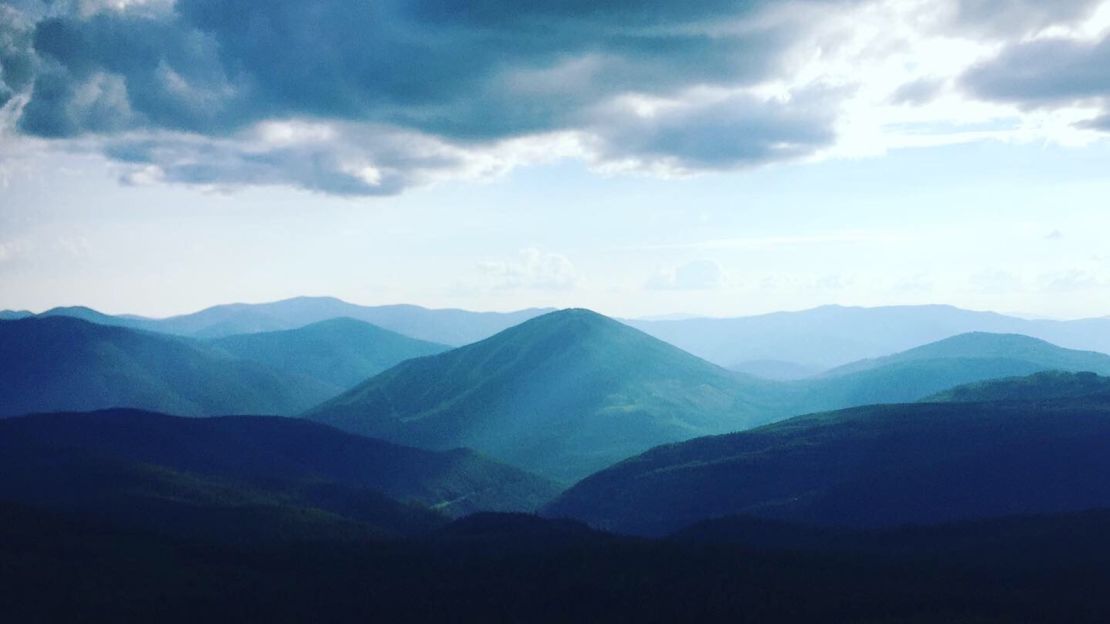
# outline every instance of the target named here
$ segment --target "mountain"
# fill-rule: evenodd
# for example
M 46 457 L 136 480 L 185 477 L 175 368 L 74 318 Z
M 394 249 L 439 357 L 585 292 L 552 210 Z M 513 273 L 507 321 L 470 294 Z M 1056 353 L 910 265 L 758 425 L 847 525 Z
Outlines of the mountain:
M 1093 400 L 1103 400 L 1110 401 L 1110 378 L 1088 372 L 1072 373 L 1056 371 L 1051 371 L 1034 374 L 1030 376 L 1001 379 L 960 386 L 929 397 L 923 400 L 934 402 L 982 402 L 1005 401 L 1039 401 L 1068 398 L 1080 398 L 1087 397 Z
M 59 316 L 0 321 L 0 416 L 46 411 L 87 410 L 114 407 L 134 407 L 194 416 L 237 413 L 288 414 L 297 412 L 332 395 L 329 387 L 309 379 L 292 378 L 251 362 L 238 360 L 215 348 L 188 339 L 92 323 L 69 317 Z
M 532 309 L 510 312 L 476 312 L 454 309 L 429 309 L 411 305 L 362 306 L 329 297 L 298 297 L 269 303 L 253 304 L 239 303 L 214 306 L 194 313 L 158 319 L 127 315 L 111 316 L 83 307 L 56 308 L 41 314 L 48 316 L 70 316 L 102 324 L 127 327 L 200 338 L 217 338 L 238 334 L 277 331 L 297 328 L 322 321 L 339 318 L 355 319 L 423 341 L 457 346 L 481 340 L 507 328 L 544 313 L 550 310 Z
M 746 317 L 715 319 L 708 318 L 658 321 L 630 320 L 629 324 L 649 334 L 714 363 L 731 369 L 753 360 L 783 360 L 823 370 L 859 360 L 895 353 L 964 333 L 979 332 L 1023 334 L 1069 348 L 1110 353 L 1110 317 L 1065 321 L 1024 319 L 990 312 L 971 311 L 943 305 L 922 306 L 857 307 L 827 306 L 796 312 L 782 312 Z
M 22 310 L 2 310 L 0 313 L 0 320 L 15 320 L 28 317 L 34 315 L 30 311 Z
M 1042 340 L 1023 335 L 974 332 L 956 336 L 889 356 L 855 362 L 826 372 L 825 377 L 839 376 L 862 371 L 873 370 L 893 365 L 934 360 L 975 359 L 1025 361 L 1045 369 L 1075 371 L 1110 372 L 1110 355 L 1096 352 L 1066 349 Z
M 400 516 L 427 527 L 428 519 L 387 499 L 417 504 L 453 516 L 484 510 L 529 512 L 557 493 L 553 485 L 517 469 L 496 463 L 465 449 L 437 452 L 410 448 L 346 433 L 307 421 L 276 417 L 244 417 L 184 418 L 134 410 L 111 410 L 85 413 L 44 414 L 0 420 L 0 455 L 5 477 L 0 485 L 0 499 L 70 508 L 133 512 L 138 500 L 146 510 L 159 500 L 166 516 L 219 503 L 224 507 L 262 506 L 319 509 L 351 521 L 365 521 L 369 514 Z M 104 503 L 116 499 L 130 501 L 126 509 Z
M 890 356 L 857 362 L 833 369 L 820 376 L 796 382 L 788 388 L 794 393 L 793 410 L 795 414 L 871 404 L 913 402 L 956 386 L 986 380 L 1022 376 L 1049 370 L 1072 371 L 1089 371 L 1110 375 L 1110 355 L 1065 349 L 1041 340 L 1019 335 L 1005 334 L 971 333 L 953 337 Z
M 471 447 L 503 461 L 560 480 L 571 480 L 661 443 L 745 428 L 769 420 L 768 409 L 762 402 L 772 396 L 769 383 L 740 376 L 707 363 L 618 322 L 586 310 L 573 309 L 551 313 L 520 324 L 483 341 L 441 354 L 404 362 L 308 412 L 305 417 L 352 431 L 426 448 Z
M 330 388 L 334 396 L 350 387 L 407 359 L 440 353 L 449 348 L 443 345 L 421 341 L 377 327 L 368 323 L 347 318 L 337 318 L 311 324 L 297 329 L 235 335 L 213 340 L 211 344 L 238 358 L 255 362 L 294 377 L 310 378 Z
M 664 534 L 705 519 L 738 514 L 831 526 L 874 527 L 930 523 L 1015 514 L 1063 512 L 1110 506 L 1110 457 L 1104 446 L 1110 435 L 1110 403 L 1072 402 L 937 403 L 865 407 L 795 418 L 754 430 L 661 446 L 584 479 L 543 510 L 546 516 L 576 518 L 599 528 L 633 533 Z

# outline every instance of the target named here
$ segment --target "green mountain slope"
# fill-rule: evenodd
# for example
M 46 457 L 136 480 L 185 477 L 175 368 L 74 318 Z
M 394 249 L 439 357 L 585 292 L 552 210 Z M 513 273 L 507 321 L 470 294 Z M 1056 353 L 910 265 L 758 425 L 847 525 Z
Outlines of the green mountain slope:
M 230 490 L 232 497 L 248 498 L 244 491 L 272 501 L 286 499 L 303 506 L 315 506 L 362 521 L 365 515 L 358 507 L 375 502 L 366 491 L 379 492 L 392 499 L 414 503 L 454 516 L 481 510 L 530 511 L 557 493 L 551 483 L 462 449 L 439 452 L 409 448 L 350 434 L 307 421 L 276 417 L 247 417 L 183 418 L 132 410 L 112 410 L 86 413 L 44 414 L 0 420 L 0 453 L 10 468 L 0 489 L 10 499 L 32 503 L 56 493 L 64 503 L 101 489 L 116 493 L 131 492 L 135 475 L 152 475 L 154 470 L 172 479 L 197 481 L 198 502 L 207 502 L 219 488 Z M 75 479 L 87 479 L 69 460 L 106 461 L 118 475 L 93 480 L 89 487 L 73 487 Z M 52 470 L 15 470 L 22 465 L 63 466 Z M 191 488 L 165 487 L 166 495 L 177 496 Z
M 769 420 L 768 402 L 773 400 L 772 384 L 726 371 L 615 321 L 586 310 L 564 310 L 534 319 L 478 343 L 434 356 L 407 361 L 307 413 L 305 417 L 356 432 L 428 448 L 472 447 L 501 460 L 556 479 L 572 480 L 655 445 L 749 427 Z
M 214 340 L 211 344 L 241 359 L 253 361 L 295 377 L 310 378 L 332 389 L 334 395 L 407 359 L 434 354 L 447 350 L 446 346 L 414 339 L 351 318 L 337 318 L 289 330 L 234 335 Z
M 701 520 L 737 514 L 826 525 L 885 526 L 1026 513 L 1048 513 L 1110 506 L 1110 453 L 1105 453 L 1110 434 L 1110 403 L 1078 402 L 931 404 L 873 406 L 795 418 L 755 430 L 659 447 L 584 479 L 545 509 L 546 514 L 583 520 L 602 528 L 638 533 L 666 533 Z
M 292 414 L 332 395 L 330 387 L 314 380 L 282 374 L 251 362 L 241 361 L 221 351 L 195 341 L 148 332 L 101 325 L 65 316 L 0 321 L 0 417 L 40 411 L 86 410 L 123 406 L 149 409 L 185 415 L 207 415 L 237 413 Z

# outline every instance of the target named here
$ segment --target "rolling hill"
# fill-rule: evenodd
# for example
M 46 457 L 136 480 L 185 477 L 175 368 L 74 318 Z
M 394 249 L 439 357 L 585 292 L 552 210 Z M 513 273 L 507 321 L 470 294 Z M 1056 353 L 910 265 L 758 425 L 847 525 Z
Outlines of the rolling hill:
M 892 354 L 961 334 L 976 332 L 1023 334 L 1069 348 L 1110 353 L 1110 317 L 1066 321 L 1026 319 L 989 312 L 972 311 L 941 305 L 876 307 L 872 308 L 837 306 L 833 305 L 795 312 L 781 312 L 737 318 L 704 318 L 648 321 L 632 320 L 629 324 L 708 361 L 730 368 L 743 368 L 749 361 L 775 360 L 788 362 L 794 365 L 824 370 L 859 360 Z
M 1042 340 L 1020 334 L 1000 334 L 981 332 L 974 332 L 959 335 L 888 356 L 855 362 L 826 372 L 824 376 L 833 377 L 907 363 L 936 360 L 971 359 L 1025 361 L 1046 369 L 1073 371 L 1110 372 L 1110 355 L 1097 352 L 1066 349 Z
M 69 317 L 59 316 L 0 321 L 0 417 L 37 412 L 133 407 L 194 416 L 238 413 L 293 414 L 333 395 L 329 386 L 307 378 L 291 377 L 251 362 L 239 360 L 215 348 L 188 339 L 118 327 L 105 326 Z
M 5 476 L 0 487 L 0 499 L 67 508 L 113 510 L 132 515 L 140 503 L 144 509 L 161 508 L 172 517 L 174 502 L 185 509 L 263 507 L 323 510 L 352 522 L 380 516 L 406 518 L 421 526 L 428 526 L 419 514 L 387 499 L 418 504 L 453 517 L 481 510 L 530 511 L 557 493 L 551 483 L 463 449 L 437 452 L 410 448 L 350 434 L 303 420 L 275 417 L 184 418 L 133 410 L 110 410 L 85 413 L 44 414 L 0 420 L 0 454 Z M 131 500 L 122 510 L 106 501 Z
M 405 360 L 447 351 L 447 346 L 417 340 L 354 319 L 336 318 L 289 330 L 241 334 L 213 340 L 211 344 L 238 358 L 255 362 L 294 377 L 309 378 L 329 387 L 333 395 L 337 395 L 348 388 Z
M 572 480 L 657 444 L 745 428 L 768 421 L 774 394 L 772 384 L 723 370 L 620 323 L 586 310 L 563 310 L 532 319 L 484 341 L 438 355 L 407 361 L 308 412 L 305 417 L 355 432 L 427 448 L 471 447 L 501 460 L 556 479 Z
M 582 480 L 543 510 L 548 516 L 581 519 L 596 527 L 630 533 L 663 534 L 706 519 L 737 514 L 822 525 L 869 527 L 935 523 L 1002 515 L 1074 511 L 1110 505 L 1110 456 L 1105 449 L 1110 437 L 1110 403 L 1072 402 L 937 403 L 865 407 L 800 417 L 750 431 L 661 446 Z
M 872 404 L 913 402 L 960 385 L 994 379 L 1023 376 L 1050 370 L 1110 374 L 1110 354 L 1065 349 L 1038 339 L 1012 334 L 969 333 L 953 337 L 889 356 L 852 363 L 829 371 L 820 376 L 788 384 L 782 389 L 793 395 L 791 410 L 796 414 Z

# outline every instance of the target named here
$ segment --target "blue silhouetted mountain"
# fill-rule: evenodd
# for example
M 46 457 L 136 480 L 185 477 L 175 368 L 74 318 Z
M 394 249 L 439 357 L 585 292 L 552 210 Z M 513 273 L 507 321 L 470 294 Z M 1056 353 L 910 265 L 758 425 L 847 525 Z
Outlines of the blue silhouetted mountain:
M 1091 372 L 1072 373 L 1057 371 L 1049 371 L 1028 376 L 1000 379 L 959 386 L 926 398 L 925 401 L 936 402 L 980 402 L 1003 401 L 1047 401 L 1067 398 L 1071 399 L 1088 398 L 1093 401 L 1103 401 L 1110 402 L 1110 377 L 1101 376 Z
M 285 524 L 299 517 L 313 526 L 314 522 L 341 529 L 363 524 L 397 533 L 430 528 L 439 514 L 458 516 L 477 511 L 530 511 L 551 498 L 558 490 L 549 482 L 462 449 L 439 452 L 404 447 L 296 419 L 276 417 L 248 417 L 182 418 L 130 409 L 80 413 L 43 414 L 0 420 L 0 462 L 3 466 L 0 499 L 93 513 L 141 525 L 187 532 L 189 522 L 205 525 L 224 515 L 228 518 L 261 510 Z M 187 513 L 191 521 L 173 519 Z
M 470 447 L 504 461 L 559 480 L 572 480 L 655 445 L 713 433 L 739 430 L 770 420 L 772 412 L 766 405 L 777 396 L 771 383 L 744 377 L 714 366 L 614 320 L 588 310 L 557 311 L 528 321 L 483 341 L 434 356 L 407 361 L 308 412 L 306 417 L 356 432 L 428 448 Z
M 407 359 L 440 353 L 449 348 L 443 345 L 418 340 L 353 319 L 338 318 L 319 322 L 295 329 L 234 335 L 214 340 L 210 343 L 239 358 L 256 362 L 294 377 L 309 378 L 328 386 L 335 395 Z
M 1014 333 L 1035 337 L 1069 348 L 1110 353 L 1110 318 L 1095 318 L 1069 321 L 1031 320 L 989 312 L 970 311 L 944 305 L 865 307 L 826 306 L 798 312 L 779 312 L 756 316 L 718 319 L 708 318 L 657 321 L 627 321 L 633 326 L 707 360 L 729 368 L 742 367 L 745 362 L 764 360 L 787 361 L 823 370 L 863 359 L 883 356 L 969 332 Z
M 1002 515 L 1063 512 L 1110 506 L 1110 456 L 1105 447 L 1110 435 L 1110 403 L 1096 403 L 1085 398 L 1070 402 L 929 403 L 865 407 L 795 418 L 750 431 L 658 447 L 584 479 L 545 509 L 547 516 L 576 518 L 599 528 L 633 533 L 664 534 L 705 519 L 738 515 L 833 526 L 873 527 L 936 523 Z
M 431 309 L 410 305 L 361 306 L 330 297 L 299 297 L 275 302 L 258 304 L 239 303 L 214 306 L 194 313 L 158 319 L 127 315 L 111 316 L 83 307 L 54 308 L 41 315 L 70 316 L 103 324 L 129 327 L 193 337 L 214 338 L 240 334 L 292 329 L 334 318 L 350 318 L 370 323 L 382 328 L 421 340 L 453 346 L 457 346 L 481 340 L 507 328 L 550 310 L 532 309 L 510 312 L 476 312 L 454 309 Z
M 858 362 L 834 369 L 818 377 L 793 383 L 795 413 L 832 409 L 871 404 L 912 402 L 960 385 L 987 380 L 1027 375 L 1048 370 L 1110 374 L 1110 354 L 1065 349 L 1041 340 L 1019 335 L 1005 334 L 971 333 L 957 336 L 890 356 Z
M 191 416 L 243 413 L 293 414 L 333 395 L 331 387 L 315 380 L 286 375 L 252 362 L 239 360 L 214 347 L 188 339 L 132 329 L 102 325 L 65 316 L 0 321 L 0 417 L 35 412 L 133 407 Z

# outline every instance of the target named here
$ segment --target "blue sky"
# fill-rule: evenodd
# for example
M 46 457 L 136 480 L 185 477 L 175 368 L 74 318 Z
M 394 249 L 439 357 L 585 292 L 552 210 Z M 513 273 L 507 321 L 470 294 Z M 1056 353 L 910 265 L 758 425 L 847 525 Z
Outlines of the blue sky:
M 87 2 L 6 2 L 0 25 L 0 307 L 40 309 L 77 302 L 109 311 L 164 315 L 231 301 L 263 301 L 304 294 L 327 294 L 366 304 L 403 302 L 482 309 L 581 305 L 616 315 L 691 313 L 721 316 L 839 304 L 943 303 L 1033 315 L 1074 317 L 1110 315 L 1110 209 L 1110 2 L 805 0 L 784 3 L 707 1 L 676 5 L 645 0 L 566 5 L 389 1 L 365 15 L 361 4 L 336 0 L 268 5 L 204 0 Z M 338 37 L 365 19 L 358 42 Z

